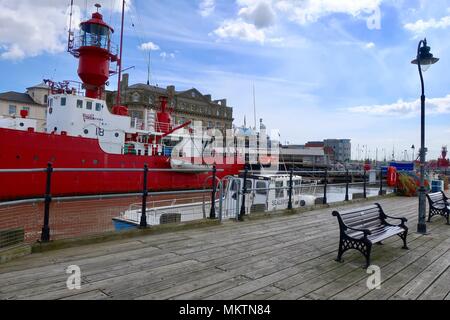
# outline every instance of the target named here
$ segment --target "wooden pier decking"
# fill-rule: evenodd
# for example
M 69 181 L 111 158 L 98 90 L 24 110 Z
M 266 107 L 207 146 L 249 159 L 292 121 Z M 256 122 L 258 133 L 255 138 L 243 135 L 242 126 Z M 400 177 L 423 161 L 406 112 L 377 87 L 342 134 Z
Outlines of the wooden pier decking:
M 0 266 L 0 299 L 152 299 L 156 300 L 173 299 L 243 299 L 247 300 L 258 299 L 417 299 L 450 300 L 450 228 L 442 218 L 437 218 L 428 226 L 430 234 L 425 236 L 414 233 L 417 222 L 418 199 L 393 197 L 379 201 L 389 215 L 408 217 L 411 233 L 408 239 L 410 251 L 402 250 L 401 238 L 391 238 L 382 245 L 373 247 L 372 263 L 381 268 L 382 285 L 380 290 L 369 290 L 365 284 L 369 276 L 362 267 L 365 260 L 360 253 L 353 251 L 346 253 L 344 263 L 336 263 L 339 231 L 336 219 L 331 216 L 332 208 L 319 210 L 290 216 L 284 216 L 241 223 L 227 222 L 221 226 L 143 237 L 32 255 Z M 70 291 L 66 287 L 66 268 L 72 265 L 79 265 L 82 273 L 82 289 Z

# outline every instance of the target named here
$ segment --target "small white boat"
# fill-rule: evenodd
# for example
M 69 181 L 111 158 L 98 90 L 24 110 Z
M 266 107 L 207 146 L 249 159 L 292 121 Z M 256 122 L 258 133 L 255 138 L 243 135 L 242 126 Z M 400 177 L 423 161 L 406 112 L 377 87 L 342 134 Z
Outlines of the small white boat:
M 274 212 L 288 209 L 289 199 L 289 189 L 290 175 L 258 175 L 249 175 L 246 180 L 245 214 L 250 215 L 257 212 Z M 204 197 L 187 199 L 185 198 L 155 202 L 150 202 L 147 206 L 146 216 L 148 225 L 153 226 L 162 224 L 186 222 L 203 219 L 209 217 L 211 206 L 210 195 L 205 193 Z M 236 219 L 241 211 L 244 181 L 244 177 L 228 177 L 222 184 L 222 197 L 218 189 L 218 198 L 215 202 L 216 215 L 224 219 Z M 305 186 L 301 176 L 293 176 L 292 209 L 315 205 L 316 199 L 315 195 L 317 182 Z M 116 231 L 139 227 L 142 213 L 141 204 L 133 204 L 118 217 L 113 219 Z

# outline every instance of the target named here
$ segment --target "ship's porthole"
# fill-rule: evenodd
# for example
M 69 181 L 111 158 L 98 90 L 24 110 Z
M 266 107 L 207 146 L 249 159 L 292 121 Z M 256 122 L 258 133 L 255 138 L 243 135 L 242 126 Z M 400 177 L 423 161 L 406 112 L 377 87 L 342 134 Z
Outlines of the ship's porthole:
M 16 158 L 18 160 L 20 160 L 20 155 L 17 155 Z
M 39 159 L 39 158 L 36 154 L 33 159 L 34 161 L 38 161 Z
M 93 163 L 94 165 L 98 165 L 99 161 L 97 160 L 93 160 Z
M 85 133 L 87 135 L 89 132 L 86 128 L 84 131 L 84 135 Z
M 83 163 L 81 164 L 85 164 L 85 162 L 86 162 L 83 158 L 81 162 Z
M 115 137 L 118 138 L 119 137 L 119 133 L 115 133 Z
M 24 123 L 22 121 L 19 125 L 20 127 L 24 127 Z

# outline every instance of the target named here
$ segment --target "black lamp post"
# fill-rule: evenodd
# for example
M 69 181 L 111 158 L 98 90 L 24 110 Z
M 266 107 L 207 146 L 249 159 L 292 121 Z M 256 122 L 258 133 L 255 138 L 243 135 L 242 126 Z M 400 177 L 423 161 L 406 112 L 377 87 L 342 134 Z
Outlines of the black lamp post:
M 427 40 L 425 39 L 420 41 L 418 47 L 417 58 L 412 61 L 412 64 L 418 65 L 422 89 L 421 102 L 421 138 L 420 161 L 420 178 L 419 201 L 419 214 L 418 233 L 425 234 L 427 231 L 426 220 L 425 177 L 426 150 L 425 145 L 425 92 L 423 72 L 427 71 L 430 66 L 438 62 L 438 58 L 432 56 L 430 47 L 427 44 Z

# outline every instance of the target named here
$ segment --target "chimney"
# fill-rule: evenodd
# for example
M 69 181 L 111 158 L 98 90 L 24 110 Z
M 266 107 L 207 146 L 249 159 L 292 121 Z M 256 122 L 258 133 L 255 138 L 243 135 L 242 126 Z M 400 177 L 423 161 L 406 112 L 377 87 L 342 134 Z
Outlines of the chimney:
M 129 85 L 129 75 L 128 73 L 124 73 L 122 77 L 121 83 L 121 87 L 123 91 L 126 87 L 127 89 Z
M 212 101 L 212 96 L 209 94 L 203 96 L 210 102 Z
M 226 107 L 227 105 L 227 99 L 220 99 L 222 100 L 218 100 L 220 101 L 220 105 Z

